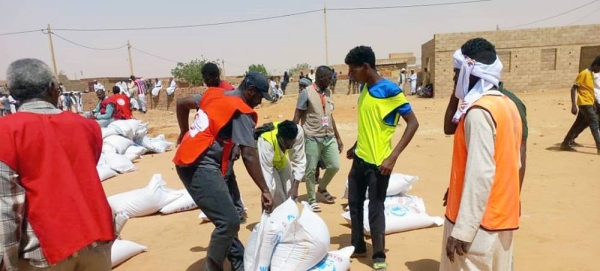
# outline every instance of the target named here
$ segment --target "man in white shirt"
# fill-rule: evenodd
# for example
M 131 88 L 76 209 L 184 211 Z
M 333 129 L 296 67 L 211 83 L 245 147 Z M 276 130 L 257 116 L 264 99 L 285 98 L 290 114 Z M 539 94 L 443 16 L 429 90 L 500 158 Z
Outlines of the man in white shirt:
M 414 95 L 416 93 L 417 83 L 417 74 L 413 71 L 415 70 L 411 70 L 411 73 L 409 79 L 411 87 L 411 95 Z
M 105 87 L 99 82 L 96 80 L 94 80 L 94 91 L 97 92 L 100 90 L 103 91 L 105 91 Z
M 160 90 L 162 89 L 162 82 L 157 78 L 156 77 L 154 87 L 151 92 L 152 96 L 152 102 L 151 109 L 156 109 L 159 99 Z
M 311 69 L 309 74 L 306 76 L 312 81 L 310 82 L 315 83 L 316 76 L 315 75 L 314 70 Z
M 273 207 L 275 208 L 290 197 L 297 199 L 299 182 L 304 176 L 306 165 L 306 159 L 304 149 L 304 136 L 302 128 L 298 125 L 291 121 L 286 120 L 282 122 L 267 123 L 256 129 L 255 136 L 262 172 L 271 194 L 273 198 Z
M 170 84 L 168 88 L 166 89 L 167 97 L 167 110 L 169 110 L 170 104 L 171 104 L 173 100 L 176 87 L 177 87 L 175 79 L 172 76 L 170 79 Z

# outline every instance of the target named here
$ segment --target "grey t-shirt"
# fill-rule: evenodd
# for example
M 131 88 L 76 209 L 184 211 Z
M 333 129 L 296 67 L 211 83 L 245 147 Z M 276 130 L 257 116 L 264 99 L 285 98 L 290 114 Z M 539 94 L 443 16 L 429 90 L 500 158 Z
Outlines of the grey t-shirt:
M 303 110 L 307 110 L 308 108 L 308 97 L 307 90 L 305 89 L 303 89 L 298 96 L 297 105 L 296 104 L 297 109 Z
M 244 114 L 237 112 L 228 124 L 219 131 L 218 137 L 222 139 L 231 139 L 234 144 L 247 147 L 255 147 L 255 142 L 253 137 L 255 125 L 254 121 L 250 115 Z M 208 168 L 221 169 L 221 165 L 223 148 L 223 143 L 217 140 L 215 140 L 213 144 L 201 155 L 197 162 L 198 167 Z M 240 90 L 234 90 L 232 91 L 226 91 L 225 94 L 229 96 L 236 96 L 244 98 Z M 196 103 L 198 108 L 202 98 L 202 94 L 197 94 L 192 97 Z

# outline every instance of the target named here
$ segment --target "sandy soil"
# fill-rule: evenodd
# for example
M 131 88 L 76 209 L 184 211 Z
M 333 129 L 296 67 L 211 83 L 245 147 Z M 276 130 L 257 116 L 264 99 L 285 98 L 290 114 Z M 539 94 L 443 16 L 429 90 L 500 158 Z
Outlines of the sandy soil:
M 519 94 L 528 107 L 530 131 L 527 175 L 521 198 L 523 204 L 521 226 L 515 236 L 515 270 L 599 270 L 594 259 L 600 255 L 599 240 L 600 209 L 596 209 L 600 190 L 598 171 L 600 164 L 590 133 L 586 130 L 577 141 L 585 145 L 576 153 L 558 152 L 556 149 L 575 118 L 569 112 L 567 90 L 559 90 L 551 92 L 523 93 Z M 202 270 L 208 242 L 213 224 L 200 224 L 197 210 L 165 216 L 159 215 L 131 219 L 123 229 L 122 238 L 148 246 L 148 252 L 138 255 L 115 269 L 120 271 L 159 270 Z M 447 99 L 420 99 L 409 97 L 421 125 L 415 138 L 396 164 L 395 171 L 421 176 L 410 193 L 424 198 L 429 215 L 443 215 L 442 196 L 447 186 L 451 160 L 452 138 L 443 134 L 442 121 Z M 388 262 L 392 270 L 437 270 L 441 251 L 442 227 L 387 235 Z M 145 186 L 153 173 L 161 173 L 171 188 L 183 188 L 171 162 L 173 152 L 146 156 L 137 163 L 138 170 L 103 182 L 107 196 Z M 242 163 L 236 163 L 236 175 L 249 212 L 248 222 L 240 227 L 240 237 L 245 243 L 260 215 L 259 192 L 247 174 Z M 336 109 L 334 114 L 346 148 L 356 139 L 356 95 L 335 95 Z M 350 229 L 341 216 L 343 200 L 339 199 L 335 205 L 322 205 L 322 216 L 328 224 L 331 235 L 331 251 L 349 245 Z M 173 141 L 178 133 L 175 114 L 164 111 L 153 111 L 137 117 L 150 122 L 152 135 L 162 133 Z M 264 105 L 258 110 L 261 122 L 292 118 L 296 95 L 289 95 L 277 104 Z M 330 191 L 340 198 L 351 162 L 342 157 L 341 169 L 332 182 Z M 370 270 L 370 259 L 352 260 L 352 270 Z M 401 125 L 394 139 L 399 139 L 403 130 Z M 300 195 L 305 194 L 305 187 L 301 185 Z

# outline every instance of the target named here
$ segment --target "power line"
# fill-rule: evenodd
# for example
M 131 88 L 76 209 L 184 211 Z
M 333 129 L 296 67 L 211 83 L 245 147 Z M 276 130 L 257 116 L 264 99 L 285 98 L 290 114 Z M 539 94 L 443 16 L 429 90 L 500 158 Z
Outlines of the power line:
M 132 46 L 131 49 L 132 49 L 138 52 L 154 57 L 160 59 L 177 63 L 179 63 L 182 61 L 178 61 L 166 58 L 149 53 L 138 49 Z
M 289 17 L 293 17 L 303 15 L 322 12 L 323 8 L 305 11 L 273 16 L 248 19 L 212 23 L 187 25 L 169 26 L 141 27 L 119 28 L 95 28 L 89 29 L 67 28 L 56 28 L 53 30 L 62 31 L 89 32 L 125 31 L 137 31 L 156 30 L 173 29 L 190 28 L 214 26 L 235 24 L 262 21 L 271 20 Z M 326 10 L 331 11 L 345 11 L 368 10 L 395 9 L 406 8 L 441 6 L 455 5 L 484 2 L 489 2 L 494 0 L 469 0 L 467 1 L 450 2 L 440 3 L 407 5 L 390 6 L 370 7 L 331 8 Z
M 17 32 L 1 33 L 0 36 L 5 36 L 12 35 L 23 34 L 36 32 L 40 31 L 40 32 L 44 30 L 42 29 L 38 29 L 36 30 L 19 31 Z
M 575 21 L 574 21 L 571 23 L 567 25 L 572 25 L 577 23 L 585 19 L 595 13 L 599 11 L 600 11 L 600 7 L 596 9 L 580 18 Z
M 57 28 L 53 30 L 67 31 L 90 32 L 113 31 L 126 31 L 149 30 L 176 29 L 183 28 L 189 28 L 202 27 L 222 25 L 235 24 L 241 23 L 261 21 L 270 20 L 281 18 L 290 17 L 313 13 L 319 12 L 323 11 L 320 9 L 318 10 L 313 10 L 300 12 L 281 15 L 268 17 L 229 21 L 213 23 L 201 24 L 188 25 L 170 26 L 142 27 L 132 28 L 115 28 L 85 29 Z
M 600 0 L 595 0 L 590 2 L 572 9 L 568 10 L 552 16 L 538 20 L 532 22 L 514 26 L 508 27 L 503 27 L 503 29 L 508 29 L 519 28 L 524 26 L 528 26 L 534 24 L 545 21 L 564 15 L 595 3 L 600 1 Z
M 83 45 L 67 39 L 53 32 L 51 34 L 65 41 L 74 45 L 89 49 L 94 50 L 106 51 L 117 50 L 123 48 L 127 46 L 127 44 L 118 47 L 112 48 L 97 48 L 84 45 Z
M 449 2 L 439 3 L 424 4 L 406 5 L 387 6 L 371 7 L 362 7 L 340 8 L 328 8 L 327 11 L 345 11 L 366 10 L 376 10 L 391 9 L 410 8 L 425 7 L 440 6 L 459 5 L 464 4 L 484 2 L 489 2 L 493 0 L 472 0 L 470 1 Z

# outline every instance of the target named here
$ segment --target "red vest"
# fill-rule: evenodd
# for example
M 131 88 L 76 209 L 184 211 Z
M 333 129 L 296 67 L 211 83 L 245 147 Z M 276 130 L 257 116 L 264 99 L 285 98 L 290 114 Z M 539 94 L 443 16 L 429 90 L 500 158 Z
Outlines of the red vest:
M 221 141 L 223 145 L 222 161 L 221 165 L 223 174 L 226 173 L 229 157 L 233 144 L 230 139 L 226 140 L 218 138 L 218 134 L 221 129 L 230 122 L 235 113 L 248 114 L 252 116 L 255 124 L 257 120 L 257 115 L 250 106 L 245 103 L 241 97 L 231 96 L 227 96 L 220 89 L 216 88 L 205 92 L 201 100 L 198 112 L 195 117 L 194 122 L 184 136 L 172 162 L 179 166 L 190 165 L 195 161 L 217 140 Z
M 101 101 L 100 102 L 100 113 L 105 115 L 107 107 L 109 104 L 114 104 L 114 103 L 108 96 Z M 114 113 L 116 111 L 116 107 L 115 109 Z
M 122 94 L 113 94 L 106 100 L 108 100 L 115 105 L 115 112 L 112 117 L 116 120 L 127 119 L 132 119 L 132 113 L 129 99 L 126 95 Z
M 21 112 L 0 118 L 0 141 L 3 145 L 0 149 L 0 160 L 19 174 L 18 182 L 26 191 L 25 217 L 30 223 L 39 241 L 43 253 L 50 265 L 54 265 L 94 242 L 114 240 L 114 229 L 111 209 L 109 205 L 96 169 L 102 147 L 102 138 L 100 128 L 97 123 L 70 112 L 44 115 L 32 113 Z

